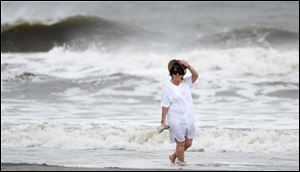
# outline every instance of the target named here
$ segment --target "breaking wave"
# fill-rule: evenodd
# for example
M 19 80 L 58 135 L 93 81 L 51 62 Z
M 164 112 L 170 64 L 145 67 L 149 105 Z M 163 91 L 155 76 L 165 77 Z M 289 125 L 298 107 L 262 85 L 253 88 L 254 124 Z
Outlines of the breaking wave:
M 1 147 L 39 147 L 59 149 L 77 149 L 81 150 L 88 149 L 100 149 L 135 150 L 152 151 L 150 150 L 173 149 L 173 145 L 170 145 L 168 141 L 168 131 L 158 134 L 156 129 L 149 126 L 137 126 L 110 124 L 83 123 L 79 124 L 55 123 L 20 123 L 16 124 L 10 123 L 3 123 L 1 126 Z M 193 146 L 189 151 L 211 151 L 224 152 L 228 151 L 237 152 L 295 152 L 299 151 L 299 130 L 248 129 L 197 128 L 197 139 L 194 140 Z
M 144 31 L 140 28 L 126 25 L 125 24 L 107 20 L 99 17 L 89 16 L 75 16 L 73 17 L 69 17 L 53 24 L 22 22 L 18 24 L 9 24 L 1 25 L 1 52 L 43 52 L 48 51 L 57 46 L 62 46 L 71 47 L 75 49 L 86 49 L 91 44 L 99 46 L 120 46 L 121 41 L 128 43 Z

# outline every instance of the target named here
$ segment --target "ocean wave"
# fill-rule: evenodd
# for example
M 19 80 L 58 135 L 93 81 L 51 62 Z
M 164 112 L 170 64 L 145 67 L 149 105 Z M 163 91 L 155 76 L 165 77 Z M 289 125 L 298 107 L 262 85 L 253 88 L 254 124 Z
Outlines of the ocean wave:
M 216 47 L 228 48 L 237 47 L 254 47 L 252 46 L 267 48 L 278 48 L 282 47 L 289 48 L 299 48 L 299 32 L 272 27 L 249 26 L 250 27 L 234 28 L 236 29 L 227 30 L 217 33 L 200 37 L 197 42 L 204 46 L 209 46 L 213 45 Z
M 105 124 L 87 123 L 83 124 L 51 123 L 1 123 L 1 147 L 13 147 L 17 148 L 24 147 L 35 147 L 61 149 L 76 149 L 80 150 L 89 149 L 104 149 L 133 150 L 138 150 L 149 151 L 165 149 L 173 149 L 173 145 L 169 144 L 168 139 L 168 132 L 163 132 L 162 134 L 158 134 L 156 129 L 149 126 L 136 126 L 112 124 Z M 263 129 L 245 129 L 205 128 L 197 128 L 197 136 L 194 140 L 193 145 L 190 151 L 207 151 L 224 152 L 228 151 L 237 152 L 282 152 L 299 153 L 299 130 L 285 130 Z
M 125 74 L 125 75 L 150 78 L 149 77 L 156 79 L 167 77 L 167 71 L 165 66 L 171 58 L 169 54 L 149 53 L 142 53 L 127 51 L 104 52 L 96 50 L 92 50 L 77 52 L 66 50 L 62 48 L 56 48 L 46 53 L 28 54 L 1 53 L 1 78 L 5 80 L 20 78 L 24 72 L 29 72 L 39 76 L 45 76 L 61 78 L 76 79 L 80 79 L 103 76 L 114 74 Z M 224 50 L 220 49 L 195 50 L 178 53 L 175 57 L 182 58 L 188 61 L 197 69 L 202 72 L 222 72 L 222 75 L 231 74 L 253 74 L 258 76 L 272 74 L 286 74 L 299 72 L 299 50 L 287 51 L 282 51 L 270 49 L 256 48 L 233 48 Z
M 16 24 L 7 24 L 1 25 L 1 52 L 43 52 L 48 51 L 57 46 L 63 46 L 75 49 L 86 49 L 91 44 L 101 47 L 102 46 L 118 46 L 118 43 L 123 42 L 129 42 L 144 32 L 141 28 L 130 26 L 98 17 L 90 16 L 72 16 L 64 19 L 53 24 L 46 24 L 39 22 L 32 23 L 23 21 Z
M 8 64 L 1 64 L 1 81 L 8 82 L 22 81 L 20 82 L 29 81 L 36 81 L 47 80 L 51 79 L 51 77 L 43 74 L 36 73 L 27 69 L 24 68 L 24 66 Z
M 221 49 L 210 49 L 198 51 L 191 51 L 184 53 L 182 53 L 181 57 L 187 56 L 189 61 L 193 62 L 193 65 L 202 71 L 220 71 L 239 74 L 252 74 L 256 75 L 277 74 L 286 74 L 299 71 L 299 50 L 286 51 L 282 51 L 273 49 L 255 48 L 232 48 L 223 50 Z

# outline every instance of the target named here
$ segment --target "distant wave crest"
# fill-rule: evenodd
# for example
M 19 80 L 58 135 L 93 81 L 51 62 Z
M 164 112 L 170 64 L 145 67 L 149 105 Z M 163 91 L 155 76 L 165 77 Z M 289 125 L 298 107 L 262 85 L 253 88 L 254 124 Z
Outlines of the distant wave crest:
M 142 29 L 136 27 L 132 27 L 124 24 L 113 21 L 110 21 L 99 17 L 87 16 L 75 16 L 66 18 L 53 24 L 35 23 L 24 22 L 16 24 L 6 24 L 1 26 L 1 52 L 43 52 L 51 50 L 54 46 L 75 46 L 75 48 L 87 48 L 90 43 L 102 45 L 109 45 L 128 41 L 142 32 Z
M 271 28 L 259 26 L 253 27 L 255 26 L 248 26 L 250 27 L 236 28 L 230 30 L 226 30 L 221 32 L 210 35 L 208 35 L 201 37 L 196 41 L 202 45 L 208 45 L 220 46 L 224 49 L 224 46 L 228 48 L 237 47 L 244 47 L 255 46 L 269 48 L 276 48 L 280 47 L 285 46 L 289 48 L 299 48 L 299 33 L 295 31 L 286 30 L 272 27 Z

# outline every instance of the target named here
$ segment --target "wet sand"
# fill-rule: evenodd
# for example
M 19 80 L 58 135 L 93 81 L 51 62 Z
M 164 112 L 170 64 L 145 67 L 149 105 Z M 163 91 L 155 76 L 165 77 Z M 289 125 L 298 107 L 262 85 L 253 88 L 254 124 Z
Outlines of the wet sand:
M 16 163 L 1 163 L 1 171 L 179 171 L 183 170 L 185 171 L 188 169 L 158 169 L 152 168 L 152 169 L 132 168 L 121 168 L 115 167 L 99 168 L 95 168 L 75 167 L 55 166 L 51 165 L 43 164 L 36 164 Z M 192 170 L 187 170 L 190 171 Z

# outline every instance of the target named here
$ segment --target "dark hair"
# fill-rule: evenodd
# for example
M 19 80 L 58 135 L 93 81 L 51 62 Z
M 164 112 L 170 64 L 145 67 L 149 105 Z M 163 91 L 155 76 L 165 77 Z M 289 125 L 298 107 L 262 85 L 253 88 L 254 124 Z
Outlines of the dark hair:
M 183 66 L 178 63 L 175 63 L 172 67 L 169 72 L 171 72 L 169 74 L 173 79 L 173 74 L 176 73 L 174 74 L 179 73 L 181 76 L 182 74 L 182 80 L 184 75 L 185 75 L 185 71 L 183 67 Z

